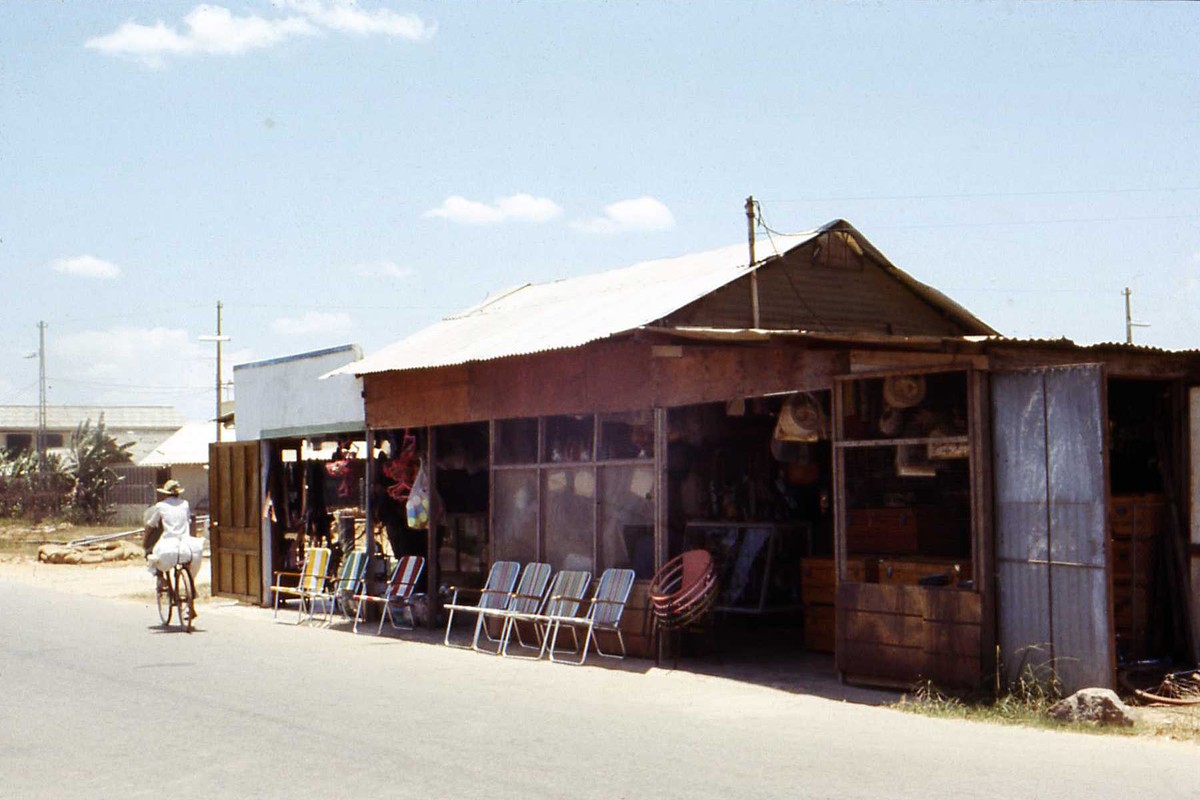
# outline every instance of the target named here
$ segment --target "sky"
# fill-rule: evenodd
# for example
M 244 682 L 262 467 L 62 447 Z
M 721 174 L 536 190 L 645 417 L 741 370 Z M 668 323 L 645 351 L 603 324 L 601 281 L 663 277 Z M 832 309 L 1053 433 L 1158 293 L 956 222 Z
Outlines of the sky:
M 223 302 L 225 381 L 232 365 L 354 342 L 372 352 L 510 285 L 567 277 L 745 241 L 744 198 L 753 194 L 771 228 L 791 233 L 846 218 L 898 266 L 950 295 L 1007 336 L 1124 341 L 1124 287 L 1131 288 L 1137 343 L 1173 349 L 1200 348 L 1200 3 L 808 2 L 427 2 L 308 0 L 196 2 L 46 2 L 0 2 L 0 279 L 0 404 L 38 402 L 38 321 L 45 321 L 49 403 L 172 404 L 193 420 L 212 418 L 215 372 L 216 303 Z

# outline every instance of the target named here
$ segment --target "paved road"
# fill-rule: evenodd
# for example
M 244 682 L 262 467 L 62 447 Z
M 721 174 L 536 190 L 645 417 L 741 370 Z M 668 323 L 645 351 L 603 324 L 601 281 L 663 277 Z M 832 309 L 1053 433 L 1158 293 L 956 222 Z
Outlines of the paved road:
M 1026 730 L 931 719 L 684 672 L 613 670 L 510 661 L 419 643 L 274 623 L 258 609 L 206 608 L 193 635 L 159 632 L 152 608 L 136 603 L 83 597 L 0 581 L 0 674 L 7 691 L 0 698 L 0 797 L 23 798 L 369 798 L 373 797 L 604 798 L 952 798 L 1200 798 L 1200 748 L 1190 744 Z

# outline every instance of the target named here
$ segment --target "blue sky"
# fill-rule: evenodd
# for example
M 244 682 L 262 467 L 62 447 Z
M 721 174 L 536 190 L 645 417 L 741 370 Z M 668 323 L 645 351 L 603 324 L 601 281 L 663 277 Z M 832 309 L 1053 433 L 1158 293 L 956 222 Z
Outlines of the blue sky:
M 356 341 L 372 351 L 510 284 L 556 278 L 742 241 L 744 197 L 754 194 L 773 228 L 793 232 L 845 217 L 903 269 L 942 289 L 1006 334 L 1097 341 L 1124 338 L 1122 287 L 1132 287 L 1138 342 L 1170 348 L 1197 348 L 1200 236 L 1200 5 L 1189 3 L 415 2 L 243 1 L 221 3 L 0 3 L 0 271 L 9 301 L 0 322 L 0 403 L 36 402 L 36 323 L 47 321 L 50 402 L 168 403 L 199 419 L 212 409 L 213 346 L 197 339 L 213 332 L 216 301 L 224 301 L 228 364 Z

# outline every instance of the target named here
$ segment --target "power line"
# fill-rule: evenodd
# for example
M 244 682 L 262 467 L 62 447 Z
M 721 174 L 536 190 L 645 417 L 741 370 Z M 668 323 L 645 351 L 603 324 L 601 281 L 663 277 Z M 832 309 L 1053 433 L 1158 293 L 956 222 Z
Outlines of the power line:
M 852 195 L 817 197 L 796 199 L 768 199 L 768 202 L 779 204 L 792 204 L 816 202 L 879 200 L 965 199 L 977 198 L 1092 195 L 1103 194 L 1132 194 L 1155 193 L 1190 192 L 1200 191 L 1200 186 L 1154 188 L 1150 187 L 1111 189 L 1045 190 L 1036 190 L 1005 192 L 974 192 L 935 194 L 889 195 Z

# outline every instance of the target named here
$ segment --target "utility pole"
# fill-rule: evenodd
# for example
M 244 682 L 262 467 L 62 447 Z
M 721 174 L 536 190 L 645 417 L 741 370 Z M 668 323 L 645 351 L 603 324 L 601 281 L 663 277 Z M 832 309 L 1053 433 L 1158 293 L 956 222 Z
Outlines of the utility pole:
M 36 450 L 38 462 L 38 470 L 39 482 L 44 478 L 47 462 L 46 446 L 47 436 L 47 393 L 45 369 L 45 332 L 47 325 L 44 321 L 39 321 L 39 348 L 38 352 L 39 364 L 39 393 L 38 416 L 36 439 Z
M 216 307 L 217 314 L 216 319 L 216 336 L 200 336 L 199 341 L 216 342 L 215 413 L 215 441 L 219 443 L 222 441 L 221 403 L 222 377 L 222 346 L 224 342 L 230 341 L 231 337 L 222 335 L 222 312 L 223 306 L 222 302 L 218 301 Z
M 1137 323 L 1132 321 L 1131 308 L 1131 291 L 1127 286 L 1122 293 L 1125 299 L 1125 316 L 1126 338 L 1126 344 L 1133 344 L 1133 328 L 1138 327 L 1150 327 L 1150 325 L 1145 323 Z
M 756 205 L 753 196 L 748 196 L 745 203 L 748 231 L 749 260 L 751 297 L 752 327 L 756 329 L 761 327 L 757 273 L 755 269 L 756 258 L 755 247 Z

